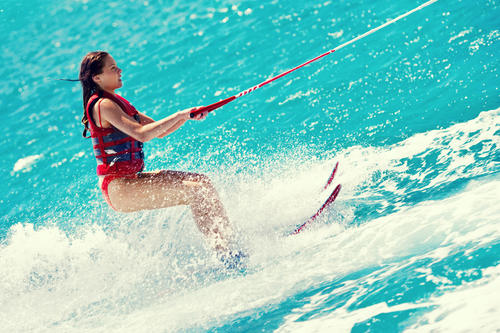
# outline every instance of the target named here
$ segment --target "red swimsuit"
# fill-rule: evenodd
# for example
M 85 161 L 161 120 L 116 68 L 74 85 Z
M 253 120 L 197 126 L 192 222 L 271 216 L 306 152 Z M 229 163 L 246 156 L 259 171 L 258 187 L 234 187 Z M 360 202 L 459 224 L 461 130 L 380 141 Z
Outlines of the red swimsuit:
M 137 110 L 125 99 L 118 95 L 114 95 L 104 91 L 99 94 L 92 95 L 88 102 L 86 111 L 89 124 L 93 147 L 97 162 L 97 174 L 101 176 L 105 176 L 101 185 L 103 195 L 108 204 L 114 209 L 110 201 L 108 193 L 108 186 L 111 181 L 117 178 L 136 178 L 138 172 L 142 171 L 144 167 L 144 155 L 142 149 L 143 143 L 133 138 L 113 127 L 107 128 L 103 128 L 100 120 L 100 104 L 98 104 L 98 109 L 100 128 L 96 123 L 92 116 L 92 107 L 102 98 L 106 98 L 110 99 L 120 106 L 124 112 L 140 123 L 140 119 Z

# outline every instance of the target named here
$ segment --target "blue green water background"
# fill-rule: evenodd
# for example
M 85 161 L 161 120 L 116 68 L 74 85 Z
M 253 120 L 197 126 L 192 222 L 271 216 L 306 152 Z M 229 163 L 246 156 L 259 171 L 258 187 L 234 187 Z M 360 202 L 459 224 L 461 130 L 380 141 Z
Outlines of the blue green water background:
M 249 271 L 243 276 L 226 276 L 195 226 L 187 208 L 181 207 L 124 215 L 108 209 L 99 192 L 90 142 L 81 137 L 82 102 L 80 84 L 53 80 L 77 77 L 81 58 L 91 50 L 109 51 L 122 69 L 123 87 L 118 91 L 139 110 L 157 119 L 184 108 L 216 102 L 312 58 L 423 3 L 412 1 L 130 1 L 4 1 L 0 3 L 0 113 L 2 117 L 0 214 L 0 331 L 109 332 L 231 331 L 338 332 L 460 331 L 491 332 L 500 329 L 500 241 L 499 174 L 500 114 L 499 73 L 500 9 L 497 0 L 440 1 L 386 28 L 219 109 L 202 122 L 190 122 L 169 137 L 146 143 L 146 170 L 172 169 L 207 173 L 213 180 L 244 246 L 250 252 Z M 313 229 L 295 238 L 282 235 L 316 211 L 323 195 L 320 190 L 336 160 L 341 162 L 337 181 L 344 186 L 336 204 Z

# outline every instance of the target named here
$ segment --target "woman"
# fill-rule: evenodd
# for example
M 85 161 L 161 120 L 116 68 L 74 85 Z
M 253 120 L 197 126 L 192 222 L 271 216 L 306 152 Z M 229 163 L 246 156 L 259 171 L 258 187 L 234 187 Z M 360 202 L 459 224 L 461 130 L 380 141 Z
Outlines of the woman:
M 87 54 L 82 61 L 79 78 L 83 89 L 84 114 L 82 122 L 85 126 L 83 137 L 90 130 L 95 155 L 98 163 L 97 172 L 103 195 L 109 205 L 118 212 L 131 212 L 168 207 L 178 205 L 189 205 L 198 228 L 211 242 L 221 260 L 230 268 L 239 267 L 242 253 L 231 251 L 230 245 L 233 232 L 223 206 L 214 187 L 206 176 L 199 174 L 175 171 L 143 172 L 144 162 L 142 149 L 143 143 L 155 138 L 162 138 L 180 128 L 189 119 L 202 120 L 207 114 L 199 114 L 190 119 L 190 113 L 197 109 L 191 108 L 179 111 L 170 116 L 157 121 L 136 110 L 129 102 L 114 92 L 122 86 L 121 71 L 114 59 L 106 52 L 98 51 Z

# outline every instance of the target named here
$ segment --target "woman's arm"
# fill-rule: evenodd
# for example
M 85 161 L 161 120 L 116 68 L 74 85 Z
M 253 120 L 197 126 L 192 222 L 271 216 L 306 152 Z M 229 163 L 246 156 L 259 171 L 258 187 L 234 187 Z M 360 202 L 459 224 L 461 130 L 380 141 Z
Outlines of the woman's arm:
M 182 126 L 185 122 L 183 121 L 179 121 L 173 125 L 170 129 L 163 133 L 156 137 L 158 138 L 162 138 L 170 134 Z M 148 116 L 140 112 L 138 112 L 139 115 L 141 120 L 141 124 L 146 125 L 144 124 L 148 124 L 154 122 L 154 120 Z
M 138 113 L 140 117 L 140 121 L 143 125 L 155 122 L 152 118 L 138 111 Z
M 162 138 L 170 134 L 175 131 L 182 126 L 185 122 L 186 121 L 179 121 L 176 123 L 169 129 L 165 132 L 158 136 L 158 138 Z
M 144 124 L 136 122 L 133 118 L 122 111 L 116 103 L 108 99 L 104 99 L 100 104 L 101 121 L 105 124 L 106 122 L 123 132 L 129 135 L 138 141 L 145 142 L 162 135 L 167 132 L 170 133 L 182 126 L 190 117 L 190 113 L 197 108 L 191 108 L 180 111 L 158 121 L 153 121 L 150 117 L 145 118 L 147 123 Z M 203 117 L 196 117 L 193 119 L 202 119 Z M 149 122 L 148 118 L 152 121 L 153 122 Z

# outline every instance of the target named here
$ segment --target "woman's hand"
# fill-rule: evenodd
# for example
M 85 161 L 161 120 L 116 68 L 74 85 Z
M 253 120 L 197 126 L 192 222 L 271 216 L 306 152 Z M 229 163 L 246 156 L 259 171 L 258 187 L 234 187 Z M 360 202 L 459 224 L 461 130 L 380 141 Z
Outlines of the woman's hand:
M 197 110 L 203 106 L 196 106 L 198 107 L 194 107 L 183 110 L 178 112 L 178 113 L 182 115 L 183 118 L 188 119 L 199 120 L 203 120 L 208 114 L 208 112 L 204 112 L 199 114 L 196 114 L 192 119 L 191 117 L 191 113 Z

